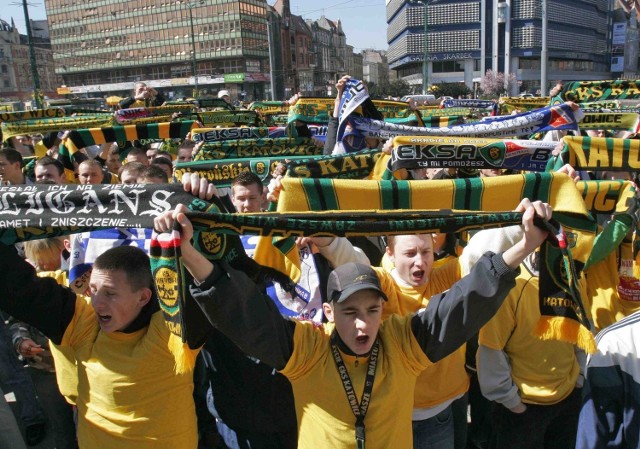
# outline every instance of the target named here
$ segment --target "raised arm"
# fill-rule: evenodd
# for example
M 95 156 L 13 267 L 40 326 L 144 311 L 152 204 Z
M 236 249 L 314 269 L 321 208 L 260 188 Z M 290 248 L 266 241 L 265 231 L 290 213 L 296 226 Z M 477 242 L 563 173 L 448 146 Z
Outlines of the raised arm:
M 454 351 L 475 334 L 496 312 L 515 283 L 520 263 L 546 239 L 547 232 L 535 226 L 533 222 L 535 214 L 547 221 L 551 216 L 551 209 L 548 204 L 537 201 L 533 203 L 525 198 L 515 210 L 524 212 L 522 221 L 524 234 L 521 240 L 501 254 L 488 253 L 481 257 L 469 273 L 453 285 L 449 291 L 434 296 L 430 299 L 427 307 L 416 314 L 412 321 L 412 330 L 426 355 L 434 362 L 443 358 Z
M 263 294 L 243 272 L 233 269 L 224 263 L 214 265 L 192 246 L 193 228 L 185 214 L 186 208 L 180 204 L 174 211 L 163 214 L 155 220 L 155 231 L 166 232 L 171 231 L 175 220 L 181 225 L 181 250 L 184 267 L 190 272 L 195 281 L 190 290 L 192 296 L 198 303 L 210 322 L 247 354 L 258 358 L 268 365 L 280 370 L 285 367 L 293 351 L 293 335 L 295 323 L 282 317 L 270 298 Z

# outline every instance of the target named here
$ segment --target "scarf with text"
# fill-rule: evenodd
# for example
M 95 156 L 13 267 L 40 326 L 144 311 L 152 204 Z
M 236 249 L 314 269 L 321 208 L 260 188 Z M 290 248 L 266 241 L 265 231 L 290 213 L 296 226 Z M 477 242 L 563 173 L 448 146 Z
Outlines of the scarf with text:
M 217 187 L 230 187 L 233 179 L 241 173 L 247 171 L 255 174 L 263 181 L 267 181 L 270 175 L 278 165 L 283 164 L 288 160 L 308 159 L 308 157 L 294 156 L 288 156 L 284 157 L 267 157 L 232 159 L 210 160 L 202 160 L 180 163 L 175 164 L 174 177 L 177 179 L 181 179 L 184 173 L 198 173 L 199 176 L 206 179 Z
M 380 120 L 384 120 L 384 118 L 377 110 L 373 104 L 365 87 L 362 81 L 354 79 L 348 79 L 344 85 L 344 89 L 339 103 L 338 112 L 338 120 L 337 141 L 341 142 L 345 134 L 347 125 L 351 116 L 360 108 L 362 110 L 358 114 L 364 117 Z
M 629 230 L 635 225 L 638 206 L 634 188 L 632 183 L 619 181 L 583 181 L 578 184 L 589 211 L 595 214 L 604 214 L 611 215 L 612 219 L 599 234 L 586 264 L 590 266 L 602 260 L 617 249 L 622 240 Z M 598 138 L 570 136 L 565 136 L 562 141 L 564 145 L 559 157 L 549 159 L 548 170 L 556 170 L 568 162 L 577 170 L 635 171 L 640 165 L 640 142 L 628 139 Z
M 550 101 L 550 97 L 499 97 L 498 102 L 498 111 L 499 115 L 503 115 L 510 114 L 515 111 L 522 112 L 542 108 L 548 106 Z
M 216 143 L 205 143 L 193 157 L 194 161 L 236 158 L 275 157 L 292 156 L 303 156 L 322 155 L 323 148 L 314 143 L 313 139 L 304 137 L 284 137 L 282 138 L 244 139 L 232 140 Z
M 603 101 L 583 102 L 579 105 L 583 111 L 596 110 L 601 110 L 605 109 L 610 110 L 617 110 L 622 109 L 621 102 L 620 100 L 601 100 Z
M 375 149 L 371 149 L 337 155 L 320 156 L 312 158 L 305 158 L 287 162 L 287 169 L 286 176 L 290 177 L 315 178 L 361 179 L 369 177 L 373 172 L 377 162 L 383 155 L 382 151 Z M 386 179 L 386 176 L 382 176 L 375 179 Z
M 283 129 L 276 127 L 234 127 L 230 128 L 193 128 L 191 138 L 195 142 L 203 142 L 212 143 L 238 139 L 258 139 L 268 137 L 283 137 Z
M 640 80 L 605 80 L 603 81 L 574 81 L 564 83 L 562 89 L 559 94 L 551 99 L 551 104 L 560 103 L 566 101 L 573 101 L 579 103 L 608 100 L 625 99 L 640 99 Z
M 640 141 L 633 139 L 625 139 L 598 137 L 566 136 L 562 139 L 563 146 L 559 158 L 550 159 L 550 166 L 557 168 L 563 164 L 568 163 L 577 170 L 590 170 L 597 171 L 601 170 L 616 171 L 638 171 L 640 167 Z
M 170 117 L 174 114 L 190 113 L 194 111 L 194 105 L 187 103 L 167 106 L 147 107 L 120 109 L 114 112 L 113 116 L 117 124 L 121 125 L 130 124 L 135 121 L 140 119 L 166 117 Z M 166 121 L 164 120 L 155 120 L 158 121 Z
M 389 168 L 392 172 L 401 169 L 434 168 L 469 168 L 478 169 L 503 168 L 532 171 L 545 171 L 548 162 L 557 143 L 528 140 L 458 138 L 444 137 L 416 137 L 403 136 L 394 138 L 392 155 L 389 164 Z
M 480 122 L 440 128 L 425 128 L 392 124 L 379 120 L 375 120 L 362 117 L 351 117 L 350 121 L 356 130 L 364 136 L 385 139 L 398 136 L 459 136 L 485 138 L 503 138 L 527 135 L 535 133 L 556 130 L 578 130 L 578 123 L 571 108 L 566 103 L 555 106 L 527 112 L 519 115 L 498 117 L 488 122 Z
M 493 109 L 497 103 L 493 100 L 466 99 L 444 99 L 441 104 L 441 108 L 455 108 L 459 107 L 463 108 L 486 109 Z
M 181 185 L 173 184 L 143 184 L 127 186 L 121 185 L 60 185 L 6 186 L 0 187 L 1 208 L 0 213 L 0 242 L 7 245 L 23 241 L 116 228 L 153 228 L 153 219 L 167 211 L 173 210 L 178 204 L 184 204 L 192 211 L 204 212 L 225 210 L 222 204 L 205 202 L 184 191 Z M 158 298 L 170 330 L 179 338 L 170 340 L 170 348 L 176 359 L 176 369 L 182 373 L 192 368 L 194 362 L 189 356 L 190 352 L 183 350 L 186 343 L 191 349 L 201 346 L 206 336 L 206 320 L 195 304 L 187 305 L 186 296 L 181 296 L 180 307 L 175 309 L 176 304 L 168 296 L 166 280 L 169 272 L 155 270 Z M 292 282 L 287 276 L 248 257 L 239 238 L 199 230 L 194 236 L 194 247 L 211 260 L 224 260 L 237 269 L 244 271 L 256 282 L 277 282 L 286 289 L 294 289 Z M 157 255 L 151 242 L 150 251 L 152 258 Z M 185 319 L 191 323 L 189 327 L 183 325 Z
M 475 117 L 480 116 L 477 109 L 472 108 L 456 107 L 449 108 L 423 109 L 418 109 L 423 119 L 434 116 L 452 116 L 471 117 Z
M 288 114 L 289 105 L 285 102 L 279 101 L 253 101 L 248 107 L 249 110 L 255 110 L 259 112 L 264 116 L 271 115 Z
M 235 127 L 240 126 L 258 126 L 260 119 L 256 111 L 242 110 L 235 111 L 227 110 L 220 110 L 216 111 L 209 111 L 199 112 L 197 115 L 199 121 L 205 126 Z
M 18 121 L 4 122 L 1 125 L 3 141 L 13 136 L 38 133 L 44 133 L 95 127 L 107 127 L 113 125 L 113 115 L 104 113 L 69 117 L 43 118 Z
M 37 109 L 25 111 L 0 112 L 0 122 L 20 121 L 24 120 L 35 119 L 48 118 L 65 117 L 65 110 L 62 108 L 49 108 L 47 109 Z
M 637 227 L 638 200 L 635 185 L 630 181 L 616 180 L 612 181 L 581 181 L 576 184 L 581 193 L 589 211 L 594 214 L 605 214 L 612 217 L 596 237 L 592 250 L 585 265 L 585 269 L 603 260 L 618 249 L 630 230 Z
M 611 111 L 603 112 L 585 112 L 584 118 L 580 122 L 580 129 L 585 130 L 600 130 L 598 129 L 621 131 L 628 131 L 636 134 L 640 129 L 640 116 L 638 113 L 625 111 L 623 112 L 615 112 Z

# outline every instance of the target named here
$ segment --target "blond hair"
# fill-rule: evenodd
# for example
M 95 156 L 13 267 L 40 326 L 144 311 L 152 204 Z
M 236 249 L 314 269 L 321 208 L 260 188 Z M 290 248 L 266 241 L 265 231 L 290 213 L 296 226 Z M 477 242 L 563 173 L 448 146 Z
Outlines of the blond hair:
M 36 264 L 39 259 L 49 258 L 50 260 L 59 259 L 63 250 L 65 249 L 64 242 L 64 237 L 53 237 L 51 238 L 41 239 L 24 242 L 24 250 L 26 258 Z

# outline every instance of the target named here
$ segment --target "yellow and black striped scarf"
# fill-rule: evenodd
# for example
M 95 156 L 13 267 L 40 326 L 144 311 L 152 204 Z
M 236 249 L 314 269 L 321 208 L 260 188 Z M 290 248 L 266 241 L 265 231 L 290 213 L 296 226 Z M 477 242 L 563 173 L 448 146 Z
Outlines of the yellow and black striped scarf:
M 67 179 L 71 182 L 75 182 L 74 171 L 74 162 L 79 163 L 87 157 L 78 151 L 87 146 L 98 145 L 108 142 L 122 142 L 145 139 L 163 139 L 184 138 L 197 123 L 193 121 L 154 123 L 83 129 L 71 131 L 61 144 L 59 148 L 59 158 L 64 166 Z

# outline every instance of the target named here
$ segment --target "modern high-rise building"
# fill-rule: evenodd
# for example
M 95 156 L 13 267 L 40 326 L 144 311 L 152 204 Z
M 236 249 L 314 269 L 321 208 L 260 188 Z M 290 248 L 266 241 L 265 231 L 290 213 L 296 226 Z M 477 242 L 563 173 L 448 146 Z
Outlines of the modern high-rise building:
M 269 46 L 267 30 L 266 0 L 105 0 L 97 1 L 75 0 L 45 0 L 56 70 L 64 79 L 68 91 L 72 93 L 123 93 L 130 89 L 136 81 L 145 81 L 172 97 L 192 96 L 197 84 L 198 94 L 213 94 L 222 89 L 230 90 L 233 98 L 246 93 L 246 99 L 267 98 L 269 86 Z
M 489 69 L 514 75 L 517 81 L 514 94 L 525 91 L 533 93 L 541 90 L 544 69 L 548 86 L 558 80 L 589 80 L 611 78 L 611 44 L 613 0 L 386 0 L 387 21 L 388 61 L 391 69 L 395 69 L 399 76 L 420 90 L 423 80 L 423 60 L 427 60 L 427 80 L 429 85 L 440 82 L 464 82 L 470 89 Z M 542 38 L 546 29 L 546 39 Z

